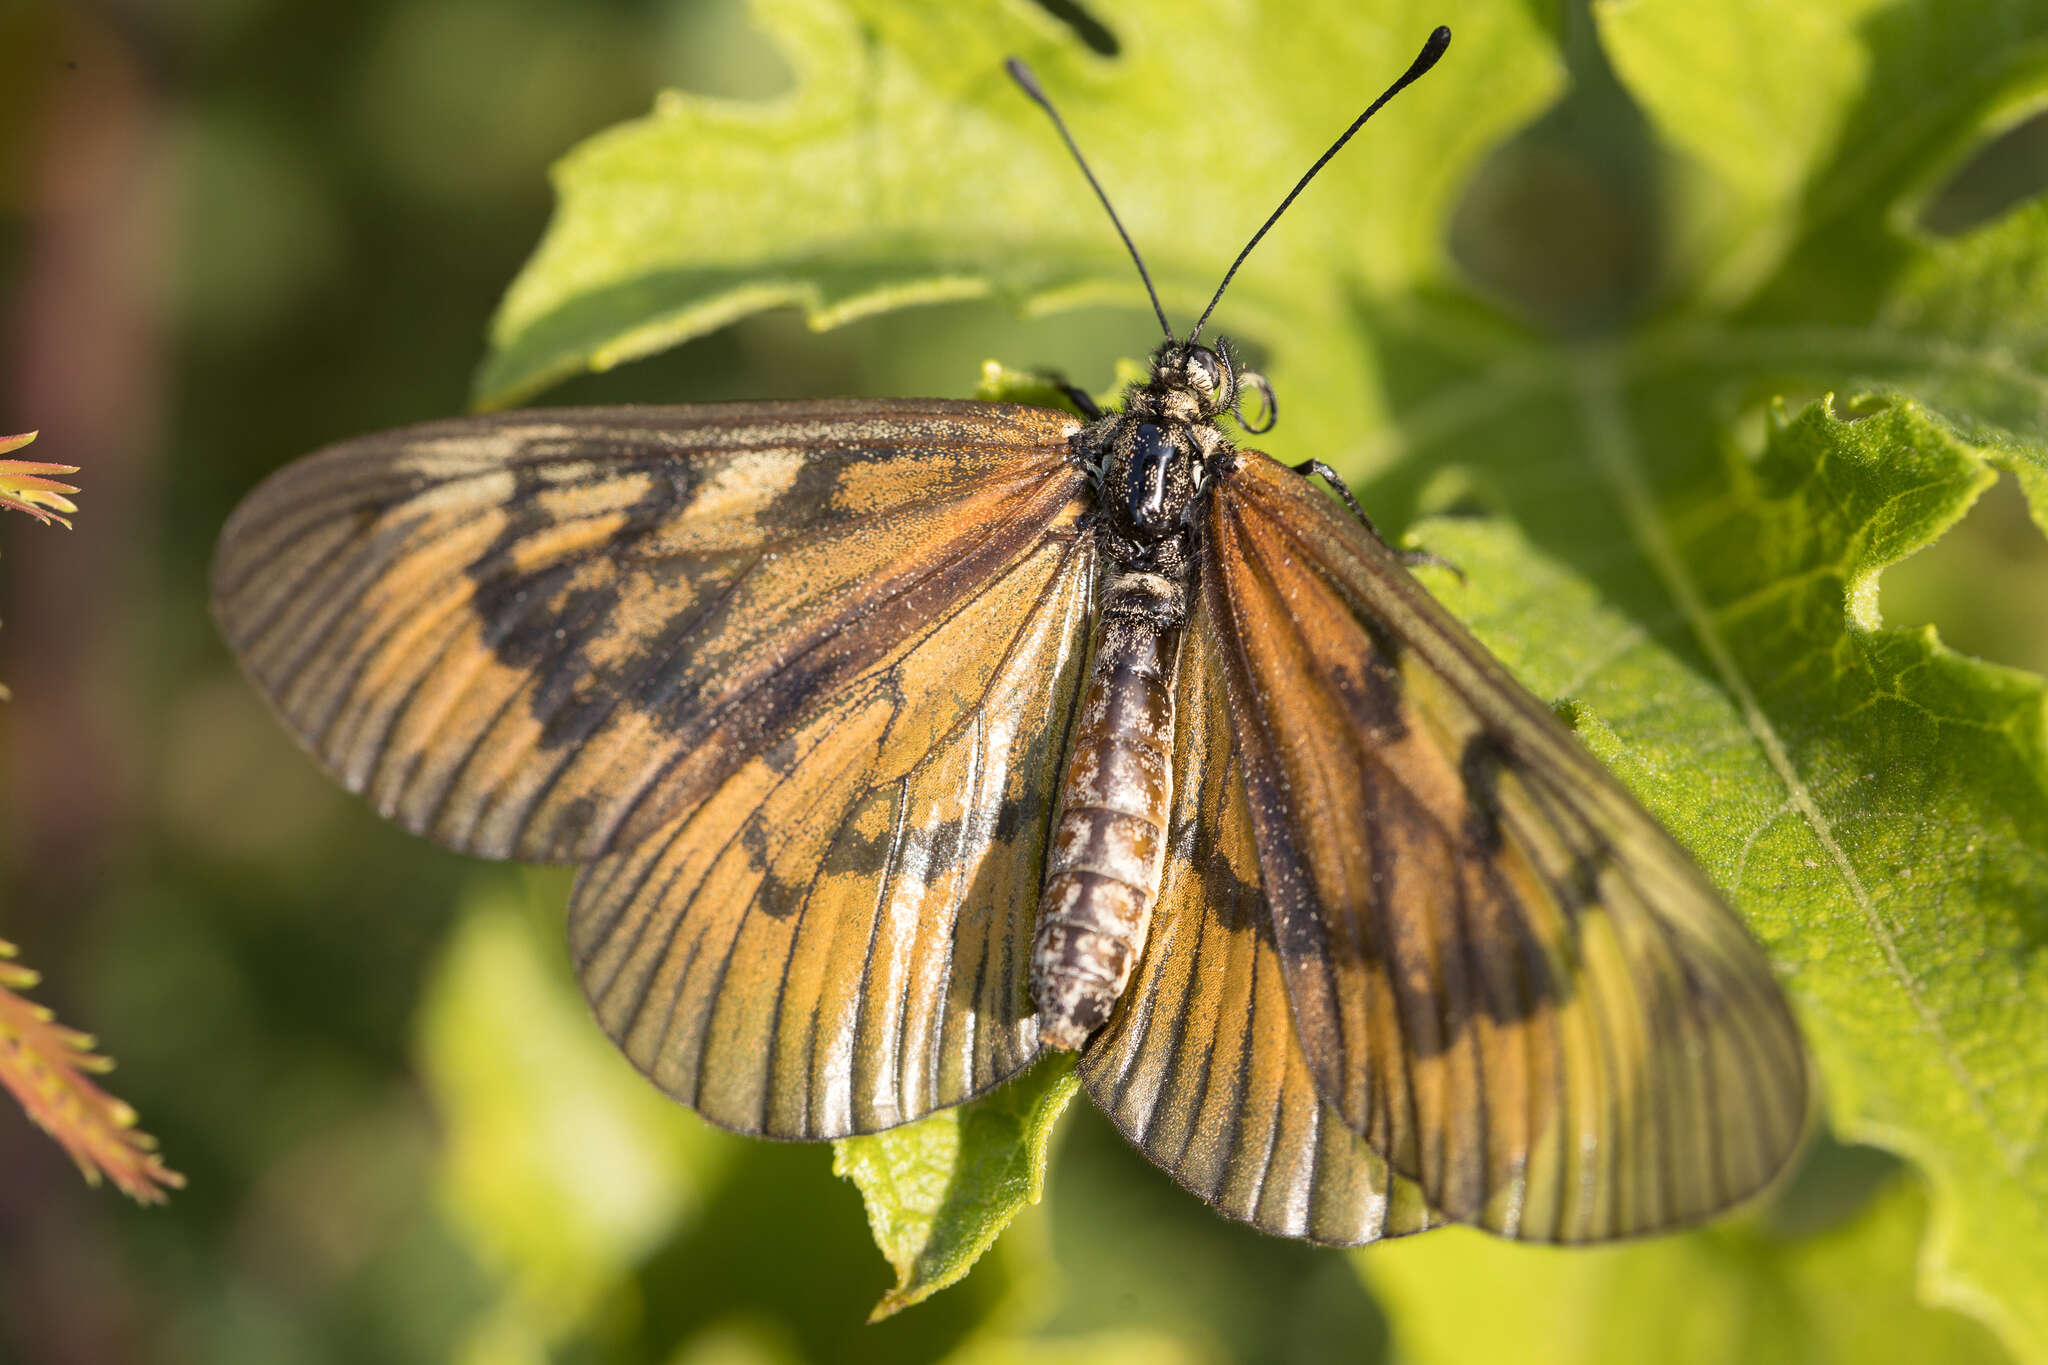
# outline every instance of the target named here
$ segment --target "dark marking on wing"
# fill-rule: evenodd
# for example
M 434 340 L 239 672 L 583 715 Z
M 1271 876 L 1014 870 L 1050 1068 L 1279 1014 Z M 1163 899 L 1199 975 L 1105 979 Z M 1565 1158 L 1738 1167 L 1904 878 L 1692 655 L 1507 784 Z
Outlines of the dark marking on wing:
M 284 470 L 249 497 L 225 531 L 215 566 L 216 613 L 229 640 L 290 727 L 349 785 L 402 825 L 466 852 L 547 860 L 580 860 L 650 833 L 826 708 L 850 685 L 1040 544 L 1072 542 L 1089 493 L 1087 475 L 1070 461 L 1071 416 L 1036 408 L 931 401 L 543 410 L 430 424 L 344 444 Z

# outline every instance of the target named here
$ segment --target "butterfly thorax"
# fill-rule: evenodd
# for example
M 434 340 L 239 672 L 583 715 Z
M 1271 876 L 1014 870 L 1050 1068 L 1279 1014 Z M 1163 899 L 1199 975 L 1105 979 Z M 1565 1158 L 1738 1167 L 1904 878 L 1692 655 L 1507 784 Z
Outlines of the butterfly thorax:
M 1232 407 L 1237 386 L 1227 355 L 1175 342 L 1155 356 L 1150 378 L 1127 391 L 1123 409 L 1094 423 L 1076 439 L 1084 460 L 1101 471 L 1095 533 L 1109 565 L 1091 663 L 1062 784 L 1034 942 L 1031 988 L 1043 1041 L 1052 1047 L 1077 1048 L 1107 1021 L 1143 949 L 1164 868 L 1167 814 L 1172 801 L 1176 679 L 1198 533 L 1195 511 L 1232 446 L 1214 419 Z
M 1155 353 L 1149 378 L 1128 388 L 1120 411 L 1102 417 L 1078 435 L 1075 442 L 1084 459 L 1100 472 L 1097 527 L 1100 545 L 1114 565 L 1177 577 L 1185 574 L 1194 554 L 1193 512 L 1216 469 L 1230 456 L 1233 447 L 1215 419 L 1234 408 L 1239 384 L 1227 353 L 1175 342 Z

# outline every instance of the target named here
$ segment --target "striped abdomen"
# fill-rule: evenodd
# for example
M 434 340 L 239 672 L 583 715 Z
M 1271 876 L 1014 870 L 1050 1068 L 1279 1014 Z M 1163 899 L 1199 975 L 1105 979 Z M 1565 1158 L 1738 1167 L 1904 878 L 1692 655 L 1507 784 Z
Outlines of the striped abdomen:
M 1074 1049 L 1107 1020 L 1142 949 L 1163 870 L 1166 819 L 1172 796 L 1174 682 L 1186 606 L 1185 585 L 1157 574 L 1124 571 L 1108 587 L 1092 666 L 1063 781 L 1034 942 L 1030 984 L 1042 1040 L 1049 1046 Z

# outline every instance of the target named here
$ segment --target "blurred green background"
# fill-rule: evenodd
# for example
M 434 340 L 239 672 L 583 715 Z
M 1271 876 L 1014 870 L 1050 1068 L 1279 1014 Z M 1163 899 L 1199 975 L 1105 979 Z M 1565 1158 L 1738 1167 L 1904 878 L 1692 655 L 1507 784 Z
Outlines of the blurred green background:
M 1264 1238 L 1209 1216 L 1076 1104 L 1054 1159 L 1050 1192 L 964 1285 L 878 1328 L 861 1321 L 891 1279 L 826 1151 L 728 1139 L 656 1097 L 585 1021 L 560 943 L 564 875 L 486 867 L 438 852 L 383 824 L 314 771 L 235 673 L 207 618 L 204 575 L 214 533 L 239 495 L 288 458 L 357 432 L 461 411 L 491 309 L 547 221 L 547 165 L 583 136 L 645 110 L 664 85 L 744 98 L 773 96 L 791 77 L 735 0 L 366 0 L 346 6 L 194 0 L 179 5 L 0 3 L 0 287 L 8 301 L 0 430 L 43 429 L 32 456 L 84 466 L 76 532 L 0 523 L 5 834 L 0 929 L 48 979 L 36 995 L 120 1060 L 112 1081 L 191 1183 L 161 1210 L 85 1188 L 56 1147 L 0 1105 L 0 1360 L 51 1362 L 1381 1359 L 1406 1340 L 1395 1305 L 1375 1305 L 1350 1258 Z M 1565 103 L 1497 157 L 1467 197 L 1453 240 L 1473 274 L 1531 319 L 1571 332 L 1611 326 L 1656 293 L 1659 178 L 1643 132 L 1569 5 L 1558 12 L 1577 80 Z M 971 392 L 982 358 L 1059 366 L 1091 386 L 1152 340 L 1144 313 L 1098 310 L 1021 323 L 992 307 L 959 305 L 886 316 L 819 336 L 780 313 L 549 395 L 549 402 Z M 1952 535 L 1884 580 L 1888 622 L 1938 621 L 1951 644 L 2005 662 L 2048 669 L 2048 556 L 2010 487 L 2000 486 Z M 1826 1146 L 1785 1205 L 1728 1233 L 1728 1247 L 1796 1260 L 1848 1220 L 1896 1221 L 1867 1283 L 1905 1294 L 1921 1224 L 1910 1174 L 1878 1154 Z M 2048 139 L 2037 122 L 2006 138 L 1929 211 L 1958 229 L 2048 184 Z M 1972 1359 L 1997 1356 L 1973 1322 L 1945 1313 L 1927 1336 Z

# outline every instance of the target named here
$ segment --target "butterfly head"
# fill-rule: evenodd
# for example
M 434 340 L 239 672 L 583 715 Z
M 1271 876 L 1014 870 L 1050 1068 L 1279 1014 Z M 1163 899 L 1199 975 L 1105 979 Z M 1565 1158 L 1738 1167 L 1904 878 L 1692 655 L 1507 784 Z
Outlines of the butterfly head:
M 1139 251 L 1042 86 L 1024 62 L 1012 56 L 1005 67 L 1022 92 L 1048 115 L 1109 217 L 1137 269 L 1166 341 L 1154 353 L 1148 378 L 1126 390 L 1122 412 L 1101 418 L 1074 439 L 1077 460 L 1095 474 L 1108 553 L 1122 566 L 1162 573 L 1183 573 L 1191 558 L 1197 505 L 1213 481 L 1229 472 L 1233 448 L 1218 422 L 1229 414 L 1254 435 L 1270 429 L 1277 415 L 1272 388 L 1258 373 L 1238 370 L 1227 345 L 1201 346 L 1197 340 L 1247 257 L 1312 180 L 1379 108 L 1436 63 L 1450 42 L 1450 29 L 1438 26 L 1406 72 L 1347 127 L 1299 180 L 1238 253 L 1185 340 L 1178 338 Z M 1247 392 L 1263 400 L 1257 416 L 1248 417 L 1242 405 Z
M 1169 340 L 1154 352 L 1148 381 L 1126 393 L 1125 412 L 1140 404 L 1156 416 L 1187 424 L 1212 423 L 1226 415 L 1236 418 L 1247 431 L 1257 435 L 1271 429 L 1277 412 L 1271 387 L 1263 375 L 1241 367 L 1228 341 L 1219 341 L 1214 349 L 1188 341 Z M 1244 411 L 1247 397 L 1257 397 L 1263 409 L 1253 416 Z
M 1235 367 L 1226 346 L 1220 350 L 1182 341 L 1168 341 L 1154 352 L 1149 379 L 1127 397 L 1126 412 L 1136 400 L 1152 410 L 1152 415 L 1183 423 L 1211 421 L 1232 408 L 1238 387 Z

